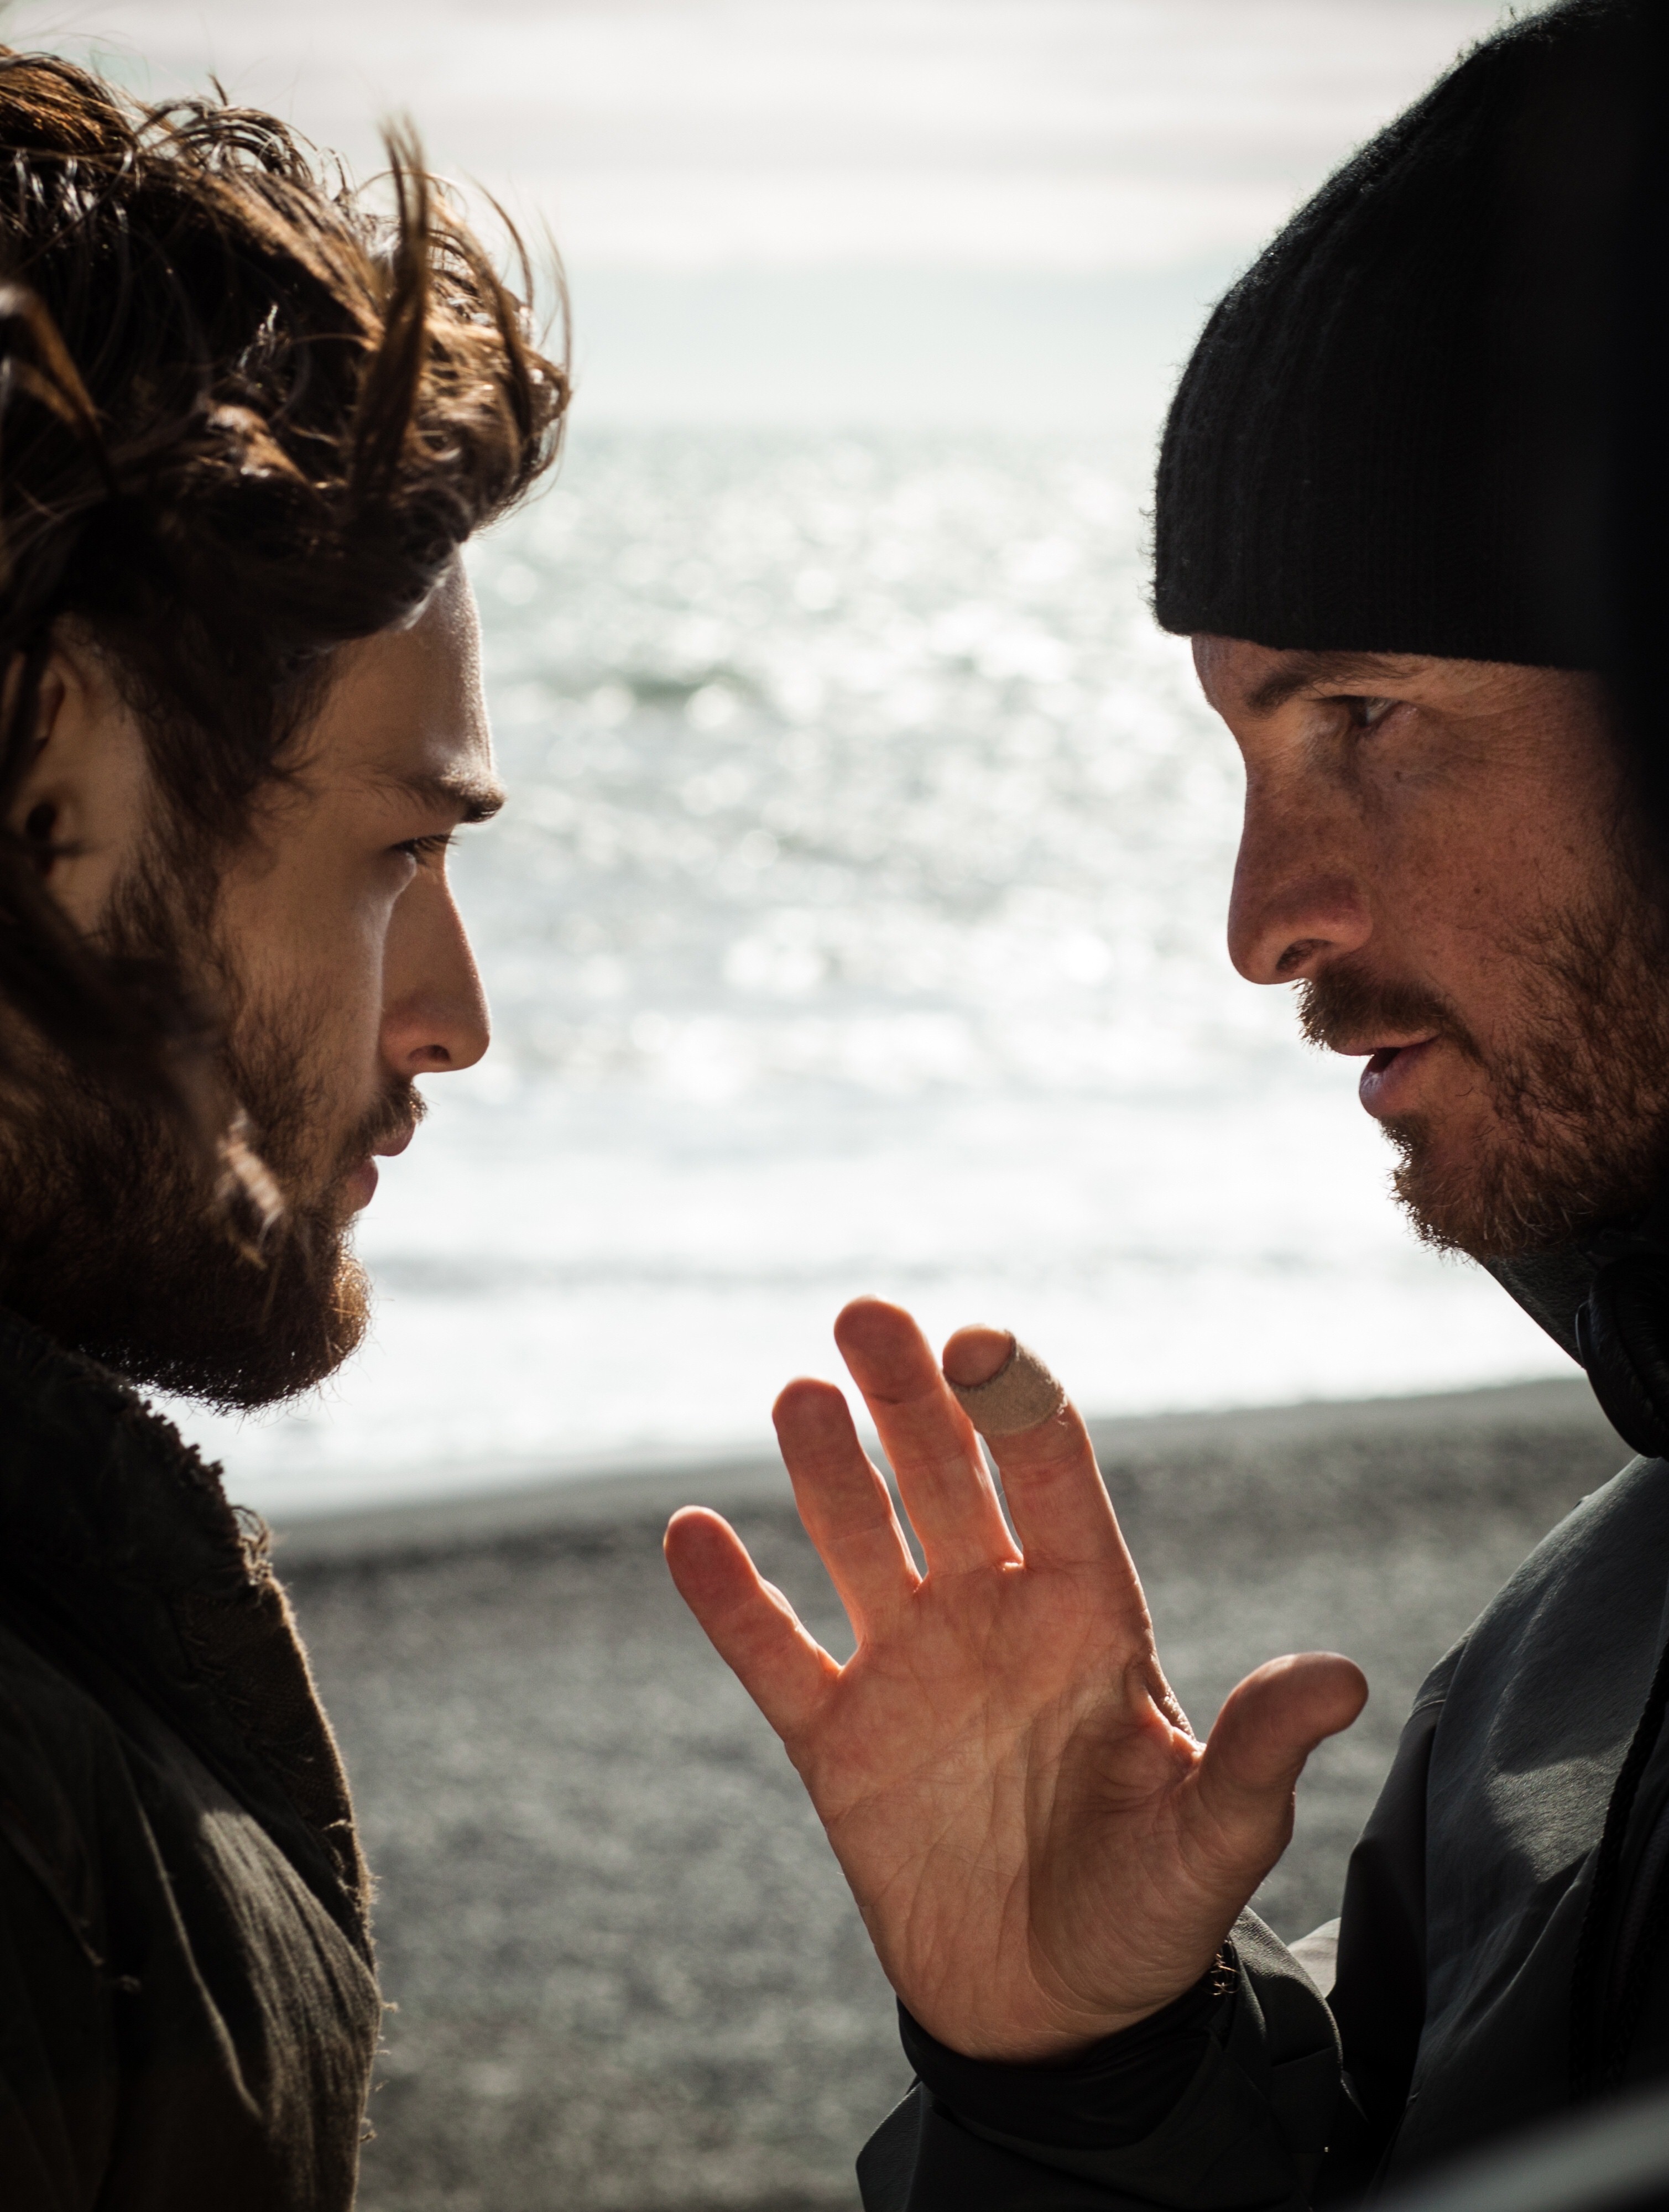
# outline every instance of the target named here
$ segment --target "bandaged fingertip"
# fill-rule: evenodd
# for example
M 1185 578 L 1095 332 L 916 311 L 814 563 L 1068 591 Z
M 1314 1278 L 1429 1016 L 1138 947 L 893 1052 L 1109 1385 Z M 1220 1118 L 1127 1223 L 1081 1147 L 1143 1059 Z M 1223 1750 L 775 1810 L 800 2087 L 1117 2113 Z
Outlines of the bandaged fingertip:
M 952 1393 L 978 1433 L 987 1439 L 1006 1437 L 1033 1427 L 1059 1413 L 1068 1401 L 1063 1387 L 1040 1358 L 1016 1340 L 1011 1340 L 1012 1349 L 997 1372 L 980 1383 L 967 1385 L 946 1378 Z

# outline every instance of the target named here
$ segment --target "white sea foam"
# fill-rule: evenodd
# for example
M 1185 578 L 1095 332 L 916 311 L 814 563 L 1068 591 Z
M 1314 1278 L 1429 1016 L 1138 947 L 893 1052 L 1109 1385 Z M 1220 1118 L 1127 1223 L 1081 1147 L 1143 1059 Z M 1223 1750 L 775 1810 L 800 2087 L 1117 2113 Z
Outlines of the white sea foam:
M 465 844 L 457 870 L 495 1004 L 498 1041 L 482 1070 L 430 1085 L 434 1113 L 410 1154 L 388 1166 L 361 1241 L 381 1290 L 375 1342 L 319 1401 L 258 1423 L 189 1422 L 230 1464 L 234 1492 L 280 1514 L 624 1455 L 768 1442 L 768 1401 L 788 1373 L 834 1369 L 828 1325 L 845 1297 L 868 1289 L 906 1298 L 935 1332 L 980 1316 L 1019 1328 L 1090 1409 L 1111 1411 L 1401 1391 L 1559 1370 L 1561 1358 L 1485 1279 L 1418 1251 L 1385 1197 L 1385 1153 L 1352 1097 L 1355 1067 L 1302 1049 L 1286 995 L 1241 983 L 1222 948 L 1240 793 L 1232 747 L 1197 698 L 1184 647 L 1156 633 L 1144 608 L 1140 540 L 1148 457 L 1132 441 L 597 434 L 581 439 L 557 492 L 482 548 L 476 560 L 511 811 Z

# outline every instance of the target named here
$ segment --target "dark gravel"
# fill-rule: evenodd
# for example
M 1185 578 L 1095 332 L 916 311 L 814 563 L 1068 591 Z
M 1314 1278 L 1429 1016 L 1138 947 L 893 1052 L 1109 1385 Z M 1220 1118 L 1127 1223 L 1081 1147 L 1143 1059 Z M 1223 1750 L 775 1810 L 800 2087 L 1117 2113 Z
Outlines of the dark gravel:
M 397 1534 L 364 1539 L 368 1557 L 309 1559 L 300 1532 L 288 1577 L 326 1699 L 344 1743 L 380 1892 L 376 1923 L 390 2012 L 362 2192 L 365 2212 L 714 2212 L 855 2206 L 854 2150 L 906 2084 L 888 1992 L 815 1819 L 773 1737 L 683 1612 L 664 1573 L 650 1489 L 621 1482 L 614 1519 L 525 1528 L 426 1553 Z M 1550 1384 L 1441 1401 L 1108 1426 L 1102 1456 L 1148 1590 L 1168 1671 L 1198 1724 L 1247 1668 L 1284 1649 L 1342 1648 L 1367 1668 L 1374 1697 L 1358 1728 L 1320 1753 L 1304 1781 L 1296 1841 L 1258 1901 L 1278 1930 L 1294 1936 L 1336 1911 L 1343 1866 L 1419 1679 L 1541 1533 L 1626 1456 L 1575 1385 Z M 759 1559 L 834 1649 L 846 1650 L 843 1623 L 792 1513 L 756 1475 L 735 1518 Z

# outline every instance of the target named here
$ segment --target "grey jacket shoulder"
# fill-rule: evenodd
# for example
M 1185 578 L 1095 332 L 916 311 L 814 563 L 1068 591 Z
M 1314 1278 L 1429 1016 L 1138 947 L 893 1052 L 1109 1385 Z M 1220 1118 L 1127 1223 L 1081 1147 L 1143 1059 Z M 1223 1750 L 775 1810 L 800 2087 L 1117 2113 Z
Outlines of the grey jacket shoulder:
M 1585 1501 L 1539 1545 L 1477 1622 L 1454 1673 L 1432 1747 L 1426 1818 L 1428 1987 L 1426 2019 L 1394 2163 L 1400 2171 L 1458 2152 L 1555 2111 L 1569 2096 L 1571 1975 L 1612 1790 L 1641 1715 L 1669 1626 L 1669 1466 L 1638 1459 Z M 1669 1768 L 1657 1757 L 1637 1799 L 1638 1826 L 1649 1829 L 1669 1799 Z

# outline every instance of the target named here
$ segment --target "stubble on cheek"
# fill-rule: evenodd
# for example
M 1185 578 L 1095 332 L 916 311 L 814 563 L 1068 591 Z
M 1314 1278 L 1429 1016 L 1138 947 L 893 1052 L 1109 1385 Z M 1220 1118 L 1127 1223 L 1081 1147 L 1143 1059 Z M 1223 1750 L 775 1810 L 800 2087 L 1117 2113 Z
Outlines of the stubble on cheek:
M 355 1216 L 348 1179 L 374 1153 L 410 1135 L 426 1115 L 426 1103 L 411 1081 L 361 1064 L 364 1055 L 331 1054 L 328 1024 L 293 1006 L 280 1010 L 246 1011 L 228 1042 L 226 1058 L 231 1085 L 244 1112 L 250 1152 L 270 1174 L 282 1208 L 271 1232 L 275 1242 L 299 1240 L 321 1252 L 344 1245 Z
M 1399 1156 L 1392 1188 L 1423 1243 L 1484 1261 L 1555 1249 L 1601 1222 L 1626 1215 L 1648 1201 L 1669 1167 L 1669 935 L 1652 896 L 1619 874 L 1617 901 L 1605 913 L 1548 915 L 1501 944 L 1496 957 L 1516 982 L 1496 1031 L 1484 1044 L 1441 997 L 1341 970 L 1323 974 L 1302 988 L 1300 1024 L 1312 1042 L 1359 1037 L 1373 1029 L 1434 1029 L 1457 1049 L 1457 1080 L 1442 1107 L 1387 1120 L 1381 1126 Z
M 276 1403 L 325 1379 L 357 1347 L 368 1322 L 368 1284 L 349 1246 L 350 1169 L 421 1118 L 422 1103 L 410 1085 L 380 1073 L 374 1039 L 344 1039 L 337 996 L 326 989 L 267 1003 L 246 987 L 217 922 L 211 871 L 159 866 L 124 886 L 105 923 L 106 950 L 174 978 L 194 1017 L 189 1073 L 201 1094 L 200 1127 L 191 1128 L 124 1086 L 93 1084 L 47 1053 L 28 1081 L 0 1085 L 0 1297 L 49 1333 L 137 1381 L 227 1407 Z M 241 1143 L 243 1174 L 223 1173 Z

